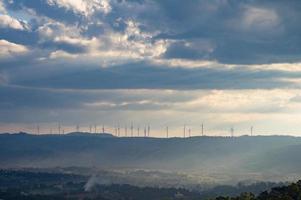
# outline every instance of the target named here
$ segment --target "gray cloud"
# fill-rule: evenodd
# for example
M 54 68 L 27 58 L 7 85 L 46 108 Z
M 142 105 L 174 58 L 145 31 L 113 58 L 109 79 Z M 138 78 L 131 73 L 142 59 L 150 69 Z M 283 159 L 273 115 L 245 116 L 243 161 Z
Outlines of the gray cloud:
M 68 8 L 56 5 L 51 5 L 45 1 L 20 1 L 4 1 L 7 9 L 12 11 L 21 10 L 25 8 L 34 10 L 41 18 L 45 16 L 64 23 L 76 25 L 83 36 L 90 37 L 102 35 L 107 29 L 122 33 L 125 29 L 124 20 L 133 20 L 138 23 L 141 30 L 158 34 L 152 40 L 165 39 L 173 41 L 163 56 L 165 58 L 203 59 L 216 60 L 222 63 L 239 64 L 259 64 L 266 63 L 299 62 L 301 54 L 300 43 L 300 34 L 301 30 L 298 25 L 301 15 L 298 9 L 301 3 L 293 0 L 288 3 L 280 1 L 249 1 L 234 2 L 230 0 L 199 1 L 160 1 L 152 0 L 110 1 L 112 10 L 106 15 L 99 11 L 94 11 L 89 18 Z M 37 43 L 38 37 L 35 30 L 28 31 L 14 30 L 0 30 L 2 38 L 16 43 L 37 46 L 42 49 L 53 48 L 67 51 L 71 53 L 78 53 L 85 52 L 82 48 L 68 44 L 47 43 L 39 46 Z M 208 44 L 212 45 L 210 51 L 206 50 Z M 185 45 L 191 43 L 195 45 Z
M 84 11 L 73 9 L 69 5 L 53 4 L 43 0 L 3 0 L 7 13 L 22 23 L 23 29 L 5 25 L 0 28 L 0 39 L 19 45 L 24 45 L 28 51 L 21 55 L 0 58 L 0 121 L 12 122 L 17 121 L 50 121 L 59 120 L 59 116 L 73 122 L 82 118 L 92 119 L 100 118 L 114 121 L 117 115 L 106 115 L 111 112 L 126 111 L 139 111 L 172 109 L 173 104 L 181 105 L 194 100 L 197 96 L 190 94 L 182 95 L 187 90 L 201 90 L 206 93 L 210 90 L 279 89 L 291 89 L 300 87 L 297 81 L 301 76 L 300 71 L 278 70 L 266 70 L 247 65 L 258 64 L 291 63 L 300 62 L 301 54 L 301 29 L 299 25 L 301 17 L 301 2 L 293 0 L 284 1 L 278 0 L 247 0 L 243 1 L 223 0 L 110 0 L 110 7 L 107 11 L 91 8 Z M 173 67 L 155 63 L 167 63 L 174 58 L 189 62 L 207 60 L 217 62 L 216 66 L 212 64 L 195 68 L 179 64 Z M 256 112 L 281 111 L 283 107 L 269 106 L 256 106 Z M 189 111 L 195 110 L 194 106 L 187 107 L 183 106 L 182 110 Z M 180 93 L 163 94 L 165 90 L 175 90 Z M 244 111 L 254 112 L 253 108 L 246 107 Z M 223 64 L 237 64 L 232 68 Z M 160 92 L 149 92 L 153 90 L 160 90 Z M 296 97 L 291 102 L 300 100 Z M 124 117 L 129 115 L 117 113 Z M 146 88 L 148 92 L 140 92 Z M 240 63 L 246 66 L 239 67 Z
M 175 104 L 190 101 L 198 97 L 199 93 L 183 92 L 168 92 L 160 90 L 139 90 L 141 91 L 130 90 L 65 90 L 22 87 L 3 85 L 0 88 L 0 107 L 1 111 L 0 116 L 0 122 L 10 123 L 15 122 L 24 122 L 28 123 L 37 122 L 54 122 L 61 121 L 73 123 L 80 120 L 81 122 L 96 121 L 99 119 L 106 119 L 110 123 L 109 115 L 111 118 L 118 117 L 114 114 L 119 113 L 119 117 L 124 115 L 127 112 L 154 111 L 164 109 L 168 109 Z
M 298 87 L 296 84 L 289 82 L 289 79 L 300 78 L 301 74 L 296 72 L 289 72 L 273 70 L 259 71 L 261 70 L 252 70 L 244 67 L 231 69 L 211 68 L 179 68 L 181 67 L 168 68 L 164 66 L 153 65 L 145 62 L 139 63 L 131 63 L 108 68 L 89 67 L 85 69 L 78 69 L 62 71 L 59 74 L 55 73 L 53 75 L 40 72 L 41 79 L 38 75 L 28 79 L 22 75 L 15 74 L 15 77 L 11 79 L 10 84 L 25 86 L 36 87 L 71 89 L 176 89 L 180 90 L 191 89 L 264 89 Z
M 13 86 L 3 84 L 0 88 L 0 106 L 2 110 L 7 110 L 23 108 L 36 109 L 65 109 L 85 107 L 87 105 L 93 106 L 93 104 L 102 103 L 112 104 L 112 106 L 106 106 L 111 109 L 136 109 L 133 105 L 139 105 L 138 110 L 158 107 L 159 104 L 170 104 L 189 101 L 197 97 L 195 94 L 189 92 L 185 93 L 181 92 L 180 97 L 176 91 L 171 93 L 155 90 L 142 90 L 138 92 L 132 90 L 128 91 L 124 90 L 71 90 L 36 88 Z M 107 108 L 105 106 L 101 108 Z
M 3 39 L 12 42 L 16 43 L 30 46 L 34 47 L 37 46 L 37 42 L 39 38 L 36 32 L 35 31 L 23 30 L 18 30 L 7 28 L 0 28 L 0 39 Z
M 81 21 L 82 17 L 73 12 L 72 11 L 62 7 L 55 6 L 51 6 L 47 1 L 41 0 L 21 0 L 16 1 L 4 0 L 5 7 L 9 10 L 17 10 L 15 11 L 26 9 L 32 9 L 40 16 L 45 16 L 51 18 L 55 20 L 63 21 L 67 23 L 75 23 L 79 21 Z
M 174 51 L 174 46 L 170 46 L 167 52 L 168 57 L 178 57 L 179 52 L 183 51 L 193 56 L 195 51 L 199 53 L 197 56 L 189 58 L 192 59 L 206 57 L 223 63 L 246 64 L 296 62 L 300 62 L 300 37 L 295 34 L 301 31 L 296 27 L 295 20 L 301 17 L 297 10 L 300 5 L 298 1 L 292 1 L 284 3 L 280 1 L 243 1 L 239 2 L 227 1 L 204 1 L 179 3 L 165 1 L 160 3 L 165 12 L 168 17 L 165 26 L 170 27 L 170 31 L 162 32 L 156 37 L 177 40 L 190 40 L 201 39 L 210 41 L 215 45 L 210 54 L 201 52 L 203 47 L 200 45 L 198 49 L 185 46 L 177 46 L 177 52 Z M 175 24 L 176 28 L 167 24 Z

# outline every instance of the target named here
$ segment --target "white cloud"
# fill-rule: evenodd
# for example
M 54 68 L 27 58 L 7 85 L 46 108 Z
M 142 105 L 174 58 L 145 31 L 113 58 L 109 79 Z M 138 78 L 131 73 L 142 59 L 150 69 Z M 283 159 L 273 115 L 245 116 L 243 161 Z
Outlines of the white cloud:
M 67 52 L 60 50 L 56 50 L 58 51 L 51 52 L 49 56 L 49 58 L 54 59 L 70 59 L 78 57 L 76 56 L 78 55 L 74 55 Z
M 108 14 L 111 10 L 111 8 L 110 4 L 108 0 L 47 0 L 48 4 L 54 6 L 63 7 L 67 9 L 71 10 L 75 12 L 88 17 L 94 14 L 94 12 L 100 11 L 104 13 L 104 14 Z
M 12 55 L 19 54 L 23 54 L 27 52 L 28 52 L 28 48 L 22 45 L 9 42 L 5 40 L 0 40 L 0 57 L 5 57 L 3 58 L 14 56 Z
M 72 54 L 68 52 L 68 56 L 61 51 L 51 53 L 51 58 L 63 58 L 67 59 L 70 58 L 74 59 L 76 57 L 82 60 L 96 61 L 103 65 L 107 66 L 126 61 L 135 61 L 139 59 L 152 59 L 157 58 L 165 52 L 167 47 L 167 41 L 161 40 L 151 41 L 154 34 L 141 31 L 138 24 L 131 20 L 125 21 L 126 27 L 125 32 L 116 32 L 109 26 L 105 26 L 105 31 L 100 35 L 88 38 L 81 34 L 84 28 L 65 24 L 49 20 L 50 21 L 37 29 L 40 35 L 40 43 L 46 42 L 50 41 L 56 43 L 62 42 L 77 46 L 85 47 L 85 51 Z
M 80 30 L 81 29 L 75 26 L 68 26 L 62 23 L 50 20 L 49 21 L 38 28 L 38 33 L 40 34 L 40 38 L 42 41 L 49 40 L 53 40 L 56 38 L 64 37 L 67 38 L 67 37 L 72 38 L 81 38 Z
M 2 1 L 0 1 L 0 13 L 5 13 L 6 15 L 7 12 L 4 5 Z
M 242 90 L 238 91 L 226 90 L 213 90 L 209 93 L 205 95 L 201 95 L 197 98 L 180 106 L 183 110 L 200 111 L 208 113 L 270 113 L 277 112 L 280 110 L 284 111 L 289 109 L 290 99 L 295 96 L 295 90 L 280 90 L 277 89 L 273 90 Z
M 54 40 L 56 42 L 63 42 L 65 43 L 77 45 L 86 46 L 90 45 L 90 42 L 94 40 L 93 39 L 89 40 L 90 39 L 81 38 L 75 37 L 77 38 L 66 36 L 57 36 L 59 37 L 55 37 Z
M 155 59 L 157 60 L 152 60 L 151 62 L 157 65 L 161 65 L 168 67 L 172 67 L 191 68 L 212 68 L 210 67 L 219 68 L 225 68 L 230 67 L 229 65 L 221 64 L 216 61 L 208 60 L 196 60 L 178 59 Z
M 19 21 L 16 19 L 15 19 L 8 15 L 4 14 L 2 15 L 0 15 L 0 27 L 3 28 L 9 28 L 23 30 L 25 29 L 24 25 Z
M 112 98 L 103 98 L 99 101 L 85 103 L 86 106 L 109 108 L 119 106 L 125 106 L 130 105 L 134 108 L 144 105 L 161 106 L 160 111 L 168 110 L 172 111 L 198 113 L 213 114 L 229 114 L 239 113 L 243 115 L 254 114 L 272 114 L 280 112 L 286 113 L 294 109 L 296 105 L 292 105 L 292 99 L 296 97 L 296 93 L 299 93 L 299 90 L 283 90 L 279 89 L 269 90 L 210 90 L 206 91 L 202 90 L 189 90 L 185 91 L 171 90 L 145 90 L 142 89 L 138 90 L 121 90 L 111 91 L 110 95 L 107 94 L 103 96 L 112 96 Z M 114 96 L 118 96 L 118 98 L 114 98 Z M 131 107 L 126 109 L 131 110 Z
M 280 22 L 280 20 L 277 14 L 274 10 L 261 8 L 253 7 L 246 7 L 245 11 L 243 15 L 242 22 L 242 26 L 247 30 L 251 30 L 255 28 L 255 29 L 260 30 L 269 30 L 272 28 L 276 27 Z
M 273 63 L 271 64 L 264 64 L 252 65 L 248 65 L 251 68 L 249 69 L 260 70 L 277 70 L 291 72 L 301 72 L 301 63 Z M 243 67 L 247 67 L 247 65 L 243 65 L 245 66 Z
M 167 42 L 163 40 L 156 40 L 154 43 L 152 40 L 153 34 L 141 31 L 138 24 L 131 20 L 127 20 L 129 21 L 125 21 L 126 27 L 124 33 L 116 32 L 111 29 L 106 30 L 104 34 L 93 38 L 90 47 L 89 56 L 97 58 L 101 58 L 107 60 L 121 60 L 127 60 L 145 59 L 149 58 L 150 59 L 158 57 L 163 54 L 166 50 Z

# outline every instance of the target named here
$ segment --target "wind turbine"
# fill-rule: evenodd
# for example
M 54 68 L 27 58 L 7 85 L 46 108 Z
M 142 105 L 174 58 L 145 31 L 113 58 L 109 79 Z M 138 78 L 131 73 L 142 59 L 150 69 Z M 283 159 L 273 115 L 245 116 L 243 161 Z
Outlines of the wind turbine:
M 201 129 L 202 136 L 204 136 L 204 126 L 202 122 Z
M 120 137 L 120 126 L 118 122 L 117 132 L 118 130 L 118 137 Z
M 40 132 L 40 127 L 38 123 L 37 128 L 37 133 L 39 136 Z
M 133 137 L 133 122 L 131 122 L 131 128 L 130 126 L 131 130 L 131 137 Z
M 117 135 L 117 129 L 115 124 L 114 129 L 114 134 Z
M 127 137 L 127 125 L 125 125 L 125 137 Z
M 76 127 L 76 132 L 79 132 L 80 130 L 79 124 L 77 124 Z
M 166 130 L 166 137 L 169 138 L 169 129 L 167 125 Z
M 61 133 L 61 125 L 62 124 L 58 123 L 58 131 L 60 135 Z

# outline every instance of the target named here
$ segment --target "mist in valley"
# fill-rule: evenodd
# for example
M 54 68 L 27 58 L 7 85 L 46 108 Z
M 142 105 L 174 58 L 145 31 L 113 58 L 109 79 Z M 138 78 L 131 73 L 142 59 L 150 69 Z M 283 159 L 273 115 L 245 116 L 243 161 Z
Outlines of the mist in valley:
M 301 161 L 298 156 L 301 149 L 301 138 L 286 136 L 263 136 L 221 137 L 209 137 L 171 138 L 167 139 L 159 138 L 120 138 L 109 135 L 81 134 L 53 135 L 4 134 L 0 136 L 0 164 L 2 168 L 73 169 L 78 173 L 91 177 L 87 184 L 87 188 L 94 184 L 128 184 L 140 186 L 166 187 L 207 189 L 219 185 L 235 185 L 239 183 L 251 184 L 258 182 L 290 182 L 298 180 L 301 167 Z

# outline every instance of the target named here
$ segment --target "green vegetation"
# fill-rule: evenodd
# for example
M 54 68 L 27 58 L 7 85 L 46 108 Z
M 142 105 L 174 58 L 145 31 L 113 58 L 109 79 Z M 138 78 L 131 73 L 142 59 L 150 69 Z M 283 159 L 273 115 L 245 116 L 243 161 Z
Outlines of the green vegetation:
M 285 186 L 280 186 L 274 183 L 258 183 L 251 185 L 225 186 L 219 186 L 206 191 L 199 191 L 180 188 L 142 187 L 135 186 L 127 184 L 104 184 L 96 183 L 92 185 L 87 190 L 87 184 L 90 180 L 89 176 L 75 174 L 70 171 L 68 173 L 64 173 L 57 171 L 39 171 L 38 169 L 10 170 L 0 169 L 0 200 L 48 200 L 52 199 L 61 200 L 75 200 L 79 199 L 90 200 L 174 200 L 260 200 L 301 200 L 301 181 Z M 236 197 L 233 196 L 243 193 Z M 213 198 L 217 196 L 221 197 Z
M 242 193 L 240 196 L 236 197 L 218 197 L 213 200 L 301 200 L 301 181 L 296 182 L 298 183 L 293 183 L 287 186 L 277 187 L 273 188 L 269 191 L 267 191 L 263 192 L 256 197 L 254 194 L 250 193 Z

